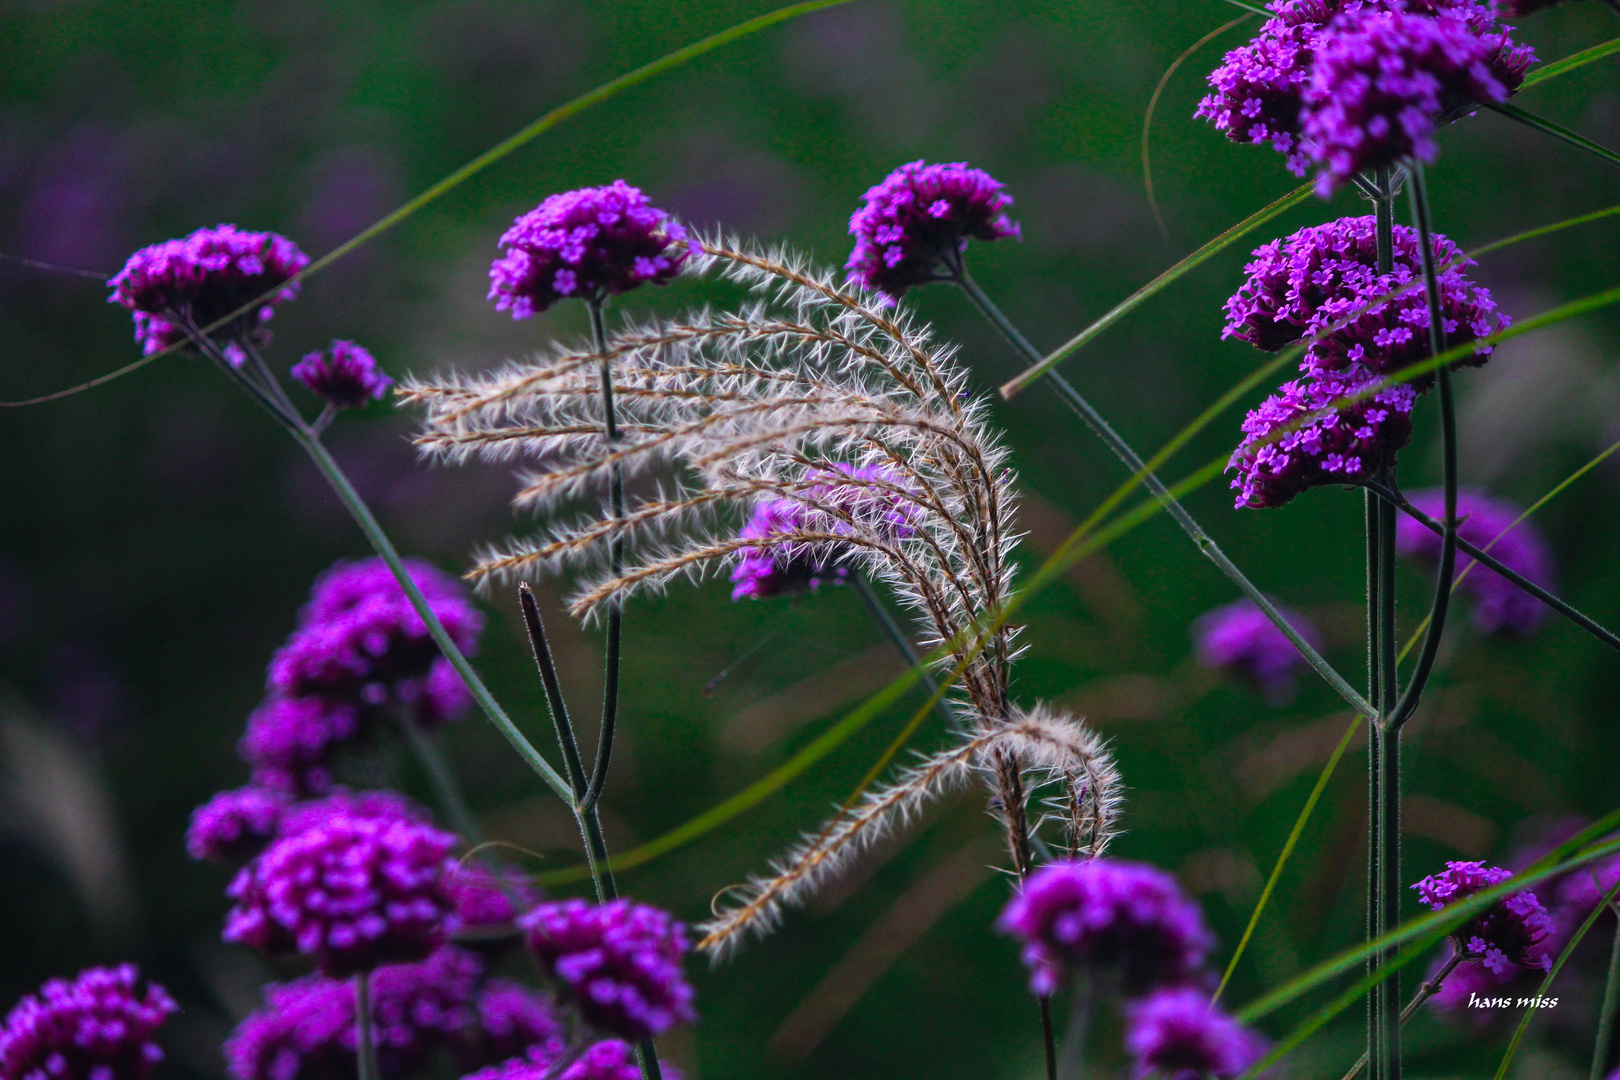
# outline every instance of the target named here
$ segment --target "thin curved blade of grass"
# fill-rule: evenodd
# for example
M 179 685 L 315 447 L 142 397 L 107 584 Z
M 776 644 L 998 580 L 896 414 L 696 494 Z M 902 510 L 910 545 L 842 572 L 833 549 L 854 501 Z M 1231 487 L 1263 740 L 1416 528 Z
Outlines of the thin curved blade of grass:
M 1612 165 L 1620 166 L 1620 154 L 1572 130 L 1529 111 L 1508 103 L 1487 103 L 1486 108 L 1535 130 L 1582 150 Z
M 1620 877 L 1602 898 L 1562 950 L 1556 962 L 1546 974 L 1537 992 L 1537 997 L 1544 997 L 1556 977 L 1575 949 L 1620 890 Z M 1527 1029 L 1535 1009 L 1527 1008 L 1515 1030 L 1493 1080 L 1503 1080 Z
M 1141 151 L 1145 191 L 1152 214 L 1161 234 L 1168 243 L 1170 237 L 1158 205 L 1153 185 L 1150 148 L 1151 126 L 1158 102 L 1168 82 L 1181 65 L 1209 42 L 1221 34 L 1252 17 L 1252 13 L 1238 16 L 1206 34 L 1190 46 L 1171 63 L 1159 80 L 1152 94 L 1144 117 L 1141 140 Z
M 1142 303 L 1244 236 L 1304 201 L 1312 195 L 1313 185 L 1308 183 L 1286 194 L 1206 243 L 1143 286 L 1038 363 L 1001 385 L 1000 392 L 1004 399 L 1010 399 L 1067 357 L 1077 351 Z
M 288 280 L 203 328 L 205 335 L 261 305 L 291 284 L 300 283 L 403 221 L 552 128 L 590 108 L 718 48 L 793 18 L 847 3 L 853 0 L 805 0 L 742 22 L 669 53 L 605 83 L 553 109 L 457 169 L 310 264 Z M 16 408 L 46 403 L 92 389 L 139 369 L 178 350 L 177 344 L 82 384 L 39 397 L 18 401 L 0 402 L 0 408 Z
M 1521 90 L 1559 76 L 1620 51 L 1620 38 L 1615 38 L 1598 44 L 1546 65 L 1528 76 L 1521 85 Z
M 1259 15 L 1264 18 L 1268 18 L 1272 17 L 1273 13 L 1257 5 L 1246 2 L 1246 0 L 1225 0 L 1225 2 L 1248 12 Z
M 1357 713 L 1352 719 L 1339 743 L 1321 773 L 1282 849 L 1247 925 L 1212 997 L 1212 1001 L 1218 1001 L 1236 968 L 1256 928 L 1260 918 L 1303 831 L 1339 762 L 1359 728 L 1363 718 Z

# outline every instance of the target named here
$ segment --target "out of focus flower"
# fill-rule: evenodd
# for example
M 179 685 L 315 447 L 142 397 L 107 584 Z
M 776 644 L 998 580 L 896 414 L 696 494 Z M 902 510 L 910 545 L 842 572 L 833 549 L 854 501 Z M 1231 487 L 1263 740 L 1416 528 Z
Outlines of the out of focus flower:
M 1250 599 L 1245 598 L 1206 612 L 1194 622 L 1191 629 L 1198 661 L 1205 667 L 1230 673 L 1257 688 L 1273 704 L 1284 704 L 1293 696 L 1295 669 L 1304 662 L 1296 648 Z M 1320 648 L 1320 636 L 1310 620 L 1295 612 L 1279 609 L 1292 627 L 1314 648 Z
M 1307 150 L 1322 169 L 1317 181 L 1317 193 L 1326 197 L 1356 174 L 1393 165 L 1408 156 L 1431 162 L 1438 153 L 1433 134 L 1445 115 L 1470 109 L 1474 104 L 1505 101 L 1522 83 L 1526 68 L 1535 60 L 1532 48 L 1515 45 L 1483 7 L 1448 7 L 1434 13 L 1403 10 L 1354 9 L 1338 16 L 1318 40 L 1312 77 L 1304 92 L 1301 126 Z
M 1342 372 L 1357 365 L 1380 375 L 1392 374 L 1432 355 L 1418 231 L 1406 226 L 1394 227 L 1392 272 L 1377 273 L 1376 220 L 1371 215 L 1345 218 L 1303 229 L 1254 250 L 1245 282 L 1225 304 L 1227 323 L 1221 335 L 1247 341 L 1266 352 L 1274 352 L 1302 339 L 1322 336 L 1307 346 L 1300 370 Z M 1436 233 L 1431 237 L 1445 334 L 1449 347 L 1479 340 L 1511 325 L 1487 289 L 1475 284 L 1462 271 L 1472 264 L 1449 239 Z M 1484 364 L 1493 347 L 1483 344 L 1456 366 Z M 1340 326 L 1355 311 L 1397 291 L 1401 295 L 1377 304 Z M 1431 373 L 1410 381 L 1420 391 L 1434 382 Z
M 1005 212 L 1014 200 L 1003 191 L 1003 185 L 988 174 L 963 163 L 927 164 L 920 160 L 898 167 L 863 196 L 864 203 L 851 218 L 849 231 L 857 243 L 846 265 L 850 281 L 884 294 L 892 303 L 912 286 L 939 279 L 942 268 L 946 274 L 960 273 L 959 259 L 969 239 L 993 240 L 1021 236 L 1019 227 Z
M 1520 513 L 1516 505 L 1475 490 L 1459 490 L 1456 510 L 1459 520 L 1458 535 L 1476 546 L 1488 549 L 1490 554 L 1508 568 L 1549 591 L 1555 587 L 1555 562 L 1544 537 L 1536 526 L 1528 520 L 1515 525 Z M 1486 566 L 1472 569 L 1461 585 L 1475 600 L 1472 620 L 1477 629 L 1487 634 L 1506 632 L 1528 634 L 1537 628 L 1547 613 L 1544 604 Z M 1403 556 L 1438 561 L 1443 538 L 1404 514 L 1397 522 L 1396 551 Z M 1415 507 L 1436 520 L 1444 520 L 1444 492 L 1436 488 L 1412 493 L 1409 498 Z M 1475 560 L 1460 550 L 1457 555 L 1457 575 Z
M 140 249 L 130 257 L 122 271 L 110 281 L 114 291 L 109 299 L 134 313 L 136 336 L 147 356 L 186 339 L 175 319 L 188 320 L 202 329 L 268 292 L 263 306 L 250 310 L 214 332 L 214 338 L 229 342 L 258 339 L 276 304 L 296 298 L 299 288 L 297 282 L 276 290 L 308 265 L 308 257 L 286 238 L 273 233 L 242 231 L 231 225 L 221 225 Z
M 393 381 L 377 364 L 370 352 L 352 341 L 335 340 L 328 351 L 311 352 L 289 370 L 290 375 L 314 394 L 339 409 L 359 408 L 369 400 L 381 400 Z
M 1134 1061 L 1132 1076 L 1139 1079 L 1154 1076 L 1169 1080 L 1228 1080 L 1244 1072 L 1265 1053 L 1265 1039 L 1217 1009 L 1206 993 L 1190 987 L 1162 989 L 1126 1008 L 1125 1048 Z
M 193 811 L 186 837 L 187 849 L 193 859 L 223 861 L 257 854 L 276 833 L 280 818 L 293 798 L 288 792 L 265 787 L 250 786 L 220 793 Z
M 658 1035 L 676 1026 L 694 1021 L 693 992 L 682 971 L 681 959 L 688 946 L 683 925 L 656 908 L 621 899 L 598 905 L 576 899 L 542 904 L 518 919 L 529 948 L 547 969 L 567 986 L 584 1019 L 599 1030 L 633 1039 Z
M 564 1024 L 547 996 L 521 984 L 502 979 L 489 979 L 484 983 L 475 1001 L 479 1038 L 476 1046 L 469 1046 L 461 1055 L 465 1061 L 487 1064 L 526 1055 L 530 1061 L 555 1061 L 566 1049 Z
M 526 875 L 514 868 L 503 868 L 499 872 L 481 863 L 470 862 L 459 865 L 445 882 L 455 913 L 455 933 L 459 942 L 467 947 L 478 947 L 481 938 L 495 938 L 492 944 L 502 943 L 511 936 L 515 919 L 542 901 L 543 895 Z
M 1277 508 L 1308 488 L 1330 484 L 1354 484 L 1378 477 L 1394 466 L 1397 453 L 1411 438 L 1411 410 L 1417 394 L 1408 384 L 1391 385 L 1352 405 L 1338 409 L 1327 409 L 1333 401 L 1365 390 L 1375 379 L 1371 375 L 1323 373 L 1319 376 L 1290 382 L 1248 414 L 1241 427 L 1245 436 L 1228 463 L 1228 470 L 1237 472 L 1230 486 L 1239 492 L 1236 507 Z
M 1534 894 L 1526 890 L 1508 894 L 1455 930 L 1451 936 L 1458 949 L 1500 975 L 1506 971 L 1509 964 L 1550 969 L 1551 961 L 1540 946 L 1555 929 L 1546 910 Z M 1423 879 L 1411 886 L 1419 895 L 1420 901 L 1436 911 L 1511 879 L 1512 872 L 1499 868 L 1487 868 L 1483 862 L 1452 862 L 1448 862 L 1444 872 Z
M 72 980 L 52 979 L 16 1004 L 0 1026 L 0 1075 L 7 1080 L 145 1080 L 165 1055 L 154 1040 L 155 1032 L 178 1007 L 161 986 L 141 980 L 136 966 L 126 964 L 113 968 L 90 968 Z
M 241 756 L 251 767 L 255 785 L 296 795 L 320 794 L 330 790 L 333 781 L 328 762 L 334 745 L 356 739 L 360 730 L 360 714 L 353 704 L 319 697 L 271 697 L 266 700 L 249 716 L 245 732 L 237 747 Z
M 539 207 L 518 218 L 499 241 L 505 253 L 491 266 L 488 299 L 518 319 L 528 318 L 566 297 L 598 302 L 646 283 L 663 284 L 676 275 L 687 255 L 685 230 L 662 210 L 654 208 L 641 190 L 618 180 L 607 186 L 579 189 L 550 196 Z
M 1149 865 L 1102 858 L 1052 863 L 1031 875 L 1000 915 L 998 928 L 1022 941 L 1024 962 L 1031 972 L 1031 991 L 1038 996 L 1051 996 L 1071 969 L 1085 967 L 1118 968 L 1128 994 L 1142 994 L 1156 987 L 1182 983 L 1198 969 L 1213 943 L 1196 902 L 1186 897 L 1173 877 Z
M 556 1080 L 639 1080 L 641 1073 L 631 1046 L 622 1040 L 611 1039 L 594 1043 L 557 1076 Z M 469 1075 L 462 1080 L 548 1080 L 553 1075 L 552 1062 L 532 1054 L 528 1059 L 513 1059 Z M 666 1065 L 664 1072 L 667 1076 L 670 1071 Z
M 337 807 L 322 821 L 279 840 L 237 875 L 227 892 L 237 904 L 227 916 L 224 938 L 272 954 L 295 952 L 316 957 L 325 973 L 338 978 L 385 964 L 415 961 L 428 956 L 446 937 L 446 923 L 453 911 L 445 886 L 445 876 L 453 872 L 456 837 L 408 816 L 359 817 Z

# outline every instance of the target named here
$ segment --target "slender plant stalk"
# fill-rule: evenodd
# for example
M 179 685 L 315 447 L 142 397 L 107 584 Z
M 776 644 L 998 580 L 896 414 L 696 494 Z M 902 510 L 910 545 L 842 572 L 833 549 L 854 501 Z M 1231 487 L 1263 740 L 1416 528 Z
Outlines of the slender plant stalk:
M 622 634 L 622 602 L 615 598 L 608 605 L 602 714 L 596 758 L 589 785 L 581 797 L 582 807 L 588 811 L 595 805 L 605 785 L 612 751 L 618 711 Z M 614 400 L 612 371 L 609 357 L 601 301 L 591 301 L 588 305 L 592 330 L 593 346 L 601 357 L 601 388 L 606 442 L 611 446 L 620 440 Z M 610 468 L 610 520 L 620 520 L 626 514 L 622 466 L 616 462 Z M 616 577 L 623 571 L 623 536 L 615 536 L 610 545 L 611 572 Z
M 911 668 L 917 669 L 919 680 L 932 698 L 940 698 L 933 708 L 951 731 L 963 731 L 962 721 L 942 698 L 937 682 L 901 626 L 863 575 L 853 572 L 847 580 L 875 621 Z
M 1050 997 L 1038 997 L 1043 1030 L 1043 1042 L 1047 1080 L 1058 1080 L 1058 1066 L 1057 1049 Z
M 1610 1055 L 1617 1007 L 1620 1003 L 1620 911 L 1610 902 L 1609 907 L 1617 914 L 1617 923 L 1611 953 L 1603 1001 L 1601 1007 L 1590 1072 L 1590 1080 L 1601 1080 L 1605 1076 Z
M 371 972 L 363 970 L 354 976 L 357 1034 L 358 1080 L 381 1080 L 377 1061 L 372 1011 Z
M 1083 1080 L 1085 1072 L 1085 1051 L 1096 994 L 1092 977 L 1083 973 L 1078 975 L 1072 989 L 1072 998 L 1067 1029 L 1063 1038 L 1058 1068 L 1058 1080 Z
M 1243 592 L 1290 641 L 1306 661 L 1356 710 L 1370 717 L 1377 713 L 1308 642 L 1226 555 L 1138 455 L 1085 398 L 1057 371 L 1048 369 L 1043 374 L 1059 395 L 1132 472 L 1137 475 L 1204 555 Z M 979 310 L 1016 350 L 1036 362 L 1042 357 L 963 268 L 953 279 Z
M 1403 1026 L 1414 1015 L 1419 1007 L 1442 988 L 1443 982 L 1464 959 L 1464 955 L 1454 949 L 1453 953 L 1441 970 L 1432 978 L 1424 982 L 1401 1012 L 1399 1020 Z M 1355 1080 L 1366 1068 L 1370 1060 L 1365 1052 L 1344 1076 L 1342 1080 Z
M 484 833 L 469 805 L 458 779 L 433 735 L 422 727 L 413 709 L 408 707 L 397 712 L 398 723 L 412 751 L 422 766 L 439 805 L 456 830 L 470 847 L 478 847 L 484 843 Z

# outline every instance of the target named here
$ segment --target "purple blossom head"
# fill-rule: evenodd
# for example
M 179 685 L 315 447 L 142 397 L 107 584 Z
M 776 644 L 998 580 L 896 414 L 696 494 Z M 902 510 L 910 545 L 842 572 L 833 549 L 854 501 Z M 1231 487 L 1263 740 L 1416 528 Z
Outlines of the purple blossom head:
M 227 892 L 236 903 L 227 917 L 224 938 L 272 954 L 295 952 L 316 957 L 326 975 L 341 977 L 387 964 L 421 960 L 443 942 L 452 910 L 444 878 L 454 871 L 455 836 L 408 815 L 358 816 L 337 805 L 321 820 L 294 834 L 283 836 L 237 875 Z
M 393 381 L 378 365 L 369 351 L 352 341 L 334 340 L 329 350 L 310 353 L 290 369 L 290 375 L 312 393 L 339 409 L 360 408 L 370 400 L 381 400 Z
M 1230 673 L 1257 688 L 1273 704 L 1286 704 L 1294 691 L 1294 670 L 1304 662 L 1295 647 L 1250 599 L 1245 598 L 1207 612 L 1193 623 L 1192 634 L 1199 663 L 1208 668 Z M 1320 648 L 1320 636 L 1312 622 L 1296 612 L 1279 609 L 1288 622 L 1314 648 Z
M 1411 438 L 1411 410 L 1417 394 L 1409 384 L 1391 385 L 1350 406 L 1328 410 L 1330 403 L 1368 388 L 1375 378 L 1352 371 L 1344 375 L 1330 373 L 1285 383 L 1279 391 L 1249 413 L 1241 426 L 1245 436 L 1228 463 L 1228 470 L 1237 472 L 1230 486 L 1239 492 L 1236 507 L 1281 507 L 1304 489 L 1329 484 L 1354 484 L 1379 477 L 1394 466 L 1397 453 Z
M 584 188 L 553 195 L 517 220 L 499 241 L 505 253 L 491 266 L 488 299 L 518 319 L 528 318 L 566 297 L 598 302 L 646 283 L 664 284 L 676 275 L 687 256 L 685 230 L 664 211 L 654 208 L 642 191 L 618 179 L 608 186 Z
M 418 707 L 418 720 L 443 719 L 437 713 L 467 700 L 465 694 L 451 695 L 435 665 L 442 658 L 425 625 L 382 559 L 337 563 L 318 579 L 293 635 L 271 661 L 267 682 L 271 694 L 283 697 L 316 696 L 368 706 L 392 704 Z M 405 560 L 410 575 L 458 647 L 465 653 L 474 653 L 484 620 L 458 581 L 421 560 Z
M 154 1040 L 155 1032 L 178 1007 L 162 987 L 142 980 L 134 964 L 126 964 L 113 968 L 90 968 L 71 980 L 51 979 L 34 994 L 23 997 L 0 1024 L 0 1075 L 9 1080 L 145 1080 L 165 1055 Z
M 1222 336 L 1243 340 L 1271 353 L 1302 339 L 1319 337 L 1308 345 L 1300 370 L 1343 372 L 1357 366 L 1381 375 L 1394 373 L 1431 356 L 1419 236 L 1411 227 L 1396 226 L 1393 233 L 1393 266 L 1388 274 L 1377 273 L 1376 220 L 1371 216 L 1346 217 L 1304 229 L 1255 249 L 1242 286 L 1225 304 L 1226 324 Z M 1446 341 L 1452 346 L 1482 339 L 1510 325 L 1488 290 L 1472 282 L 1463 271 L 1472 264 L 1448 238 L 1431 235 Z M 1483 344 L 1456 366 L 1484 364 L 1493 347 Z M 1399 292 L 1394 298 L 1369 309 L 1342 326 L 1350 315 L 1377 298 Z M 1426 389 L 1435 379 L 1431 373 L 1410 381 L 1416 390 Z
M 506 938 L 518 916 L 541 902 L 544 896 L 526 875 L 514 868 L 503 868 L 498 872 L 480 862 L 467 862 L 459 865 L 445 882 L 455 913 L 455 933 L 462 944 L 473 947 L 483 938 Z
M 599 905 L 576 899 L 541 904 L 518 919 L 528 946 L 546 969 L 567 986 L 583 1018 L 598 1030 L 632 1039 L 656 1035 L 695 1019 L 693 992 L 682 971 L 681 958 L 688 947 L 684 927 L 660 909 L 622 899 Z
M 1433 13 L 1403 10 L 1352 9 L 1337 17 L 1318 41 L 1311 79 L 1304 92 L 1301 125 L 1307 150 L 1320 167 L 1317 192 L 1326 197 L 1357 173 L 1392 165 L 1407 157 L 1431 162 L 1439 152 L 1433 135 L 1444 117 L 1468 111 L 1476 104 L 1505 101 L 1518 87 L 1535 54 L 1529 47 L 1515 45 L 1486 8 L 1478 5 L 1445 8 Z
M 1198 969 L 1213 943 L 1199 908 L 1167 873 L 1145 864 L 1098 858 L 1081 861 L 1060 861 L 1044 867 L 1031 876 L 999 916 L 998 928 L 1022 941 L 1024 963 L 1031 971 L 1031 992 L 1044 998 L 1057 991 L 1067 971 L 1079 967 L 1108 967 L 1120 970 L 1127 994 L 1141 994 L 1158 986 L 1182 983 Z
M 901 492 L 908 488 L 903 479 L 884 466 L 834 463 L 807 475 L 812 484 L 794 498 L 772 498 L 759 501 L 738 536 L 745 540 L 781 538 L 777 544 L 743 549 L 730 578 L 734 583 L 732 600 L 763 598 L 789 592 L 813 591 L 826 584 L 842 584 L 851 572 L 837 541 L 793 540 L 806 533 L 847 536 L 864 535 L 891 541 L 914 536 L 912 507 Z
M 291 837 L 320 826 L 337 814 L 350 817 L 386 819 L 403 818 L 428 823 L 432 817 L 426 809 L 405 795 L 389 790 L 376 790 L 353 792 L 339 786 L 325 797 L 294 803 L 283 812 L 278 824 L 276 839 Z
M 136 337 L 147 356 L 186 339 L 181 327 L 171 320 L 189 318 L 200 330 L 252 300 L 281 286 L 307 266 L 309 258 L 288 239 L 273 233 L 242 231 L 231 225 L 220 225 L 138 250 L 110 283 L 114 291 L 109 299 L 134 313 Z M 215 332 L 214 337 L 229 342 L 260 335 L 276 304 L 294 299 L 300 288 L 296 282 L 269 295 L 262 307 L 241 316 Z
M 229 861 L 257 854 L 276 833 L 282 815 L 293 800 L 288 792 L 259 786 L 248 786 L 236 790 L 221 792 L 194 810 L 186 835 L 187 851 L 194 860 Z
M 238 745 L 239 755 L 251 766 L 254 785 L 296 795 L 321 794 L 331 789 L 333 783 L 329 763 L 334 746 L 358 738 L 360 727 L 360 711 L 352 704 L 320 697 L 271 697 L 251 713 L 243 736 Z
M 483 985 L 475 1002 L 480 1038 L 475 1053 L 463 1053 L 463 1058 L 482 1063 L 498 1062 L 525 1055 L 533 1062 L 553 1062 L 565 1051 L 567 1042 L 564 1024 L 547 996 L 521 984 L 502 979 L 489 979 Z
M 1519 516 L 1519 507 L 1476 490 L 1463 489 L 1458 494 L 1459 536 L 1479 547 L 1490 545 L 1489 553 L 1512 570 L 1548 590 L 1556 588 L 1555 562 L 1544 537 L 1530 520 L 1514 525 Z M 1480 632 L 1528 634 L 1538 628 L 1547 611 L 1544 604 L 1486 566 L 1471 569 L 1461 585 L 1474 598 L 1473 623 Z M 1405 515 L 1397 520 L 1396 551 L 1403 556 L 1438 561 L 1442 544 L 1441 537 Z M 1436 520 L 1444 519 L 1444 493 L 1439 489 L 1414 492 L 1409 497 L 1414 506 Z M 1460 574 L 1474 560 L 1459 550 L 1456 573 Z
M 1217 1009 L 1207 994 L 1191 987 L 1162 989 L 1126 1008 L 1125 1049 L 1134 1061 L 1132 1076 L 1139 1079 L 1154 1076 L 1169 1080 L 1228 1080 L 1244 1072 L 1265 1053 L 1265 1039 Z
M 864 194 L 864 204 L 852 216 L 848 230 L 857 243 L 846 265 L 849 280 L 881 293 L 893 303 L 910 287 L 937 279 L 942 265 L 948 273 L 958 273 L 960 257 L 969 239 L 992 240 L 1021 236 L 1020 229 L 1004 212 L 1013 202 L 1001 183 L 983 171 L 962 163 L 928 164 L 920 160 L 899 167 Z
M 597 1042 L 588 1047 L 557 1076 L 555 1080 L 640 1080 L 641 1072 L 631 1045 L 617 1038 Z M 466 1076 L 462 1080 L 551 1080 L 554 1060 L 532 1053 L 526 1058 L 515 1058 Z M 663 1072 L 669 1076 L 670 1070 L 666 1064 Z
M 1511 964 L 1549 970 L 1551 961 L 1541 946 L 1554 929 L 1547 911 L 1534 894 L 1526 890 L 1507 895 L 1457 929 L 1451 934 L 1456 947 L 1500 975 Z M 1447 862 L 1445 871 L 1412 884 L 1422 903 L 1437 911 L 1510 879 L 1513 873 L 1501 868 L 1487 868 L 1483 862 Z

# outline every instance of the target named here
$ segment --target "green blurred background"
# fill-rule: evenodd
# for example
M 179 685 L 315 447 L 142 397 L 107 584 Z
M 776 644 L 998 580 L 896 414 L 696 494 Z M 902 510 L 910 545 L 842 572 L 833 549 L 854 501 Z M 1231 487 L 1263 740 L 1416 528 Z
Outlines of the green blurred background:
M 337 336 L 361 340 L 395 373 L 486 365 L 585 332 L 577 304 L 516 324 L 482 299 L 497 235 L 552 191 L 625 177 L 679 215 L 844 261 L 847 217 L 868 185 L 910 159 L 967 160 L 1006 181 L 1026 239 L 974 248 L 973 272 L 1039 346 L 1054 346 L 1181 255 L 1296 184 L 1272 152 L 1232 146 L 1190 116 L 1207 70 L 1254 25 L 1228 31 L 1169 79 L 1152 133 L 1162 235 L 1143 195 L 1140 135 L 1157 79 L 1187 46 L 1241 12 L 1216 0 L 860 0 L 726 48 L 566 123 L 312 280 L 274 322 L 278 366 Z M 133 957 L 185 1005 L 167 1033 L 172 1077 L 220 1074 L 219 1044 L 273 972 L 219 939 L 225 872 L 186 859 L 181 836 L 193 806 L 247 776 L 233 746 L 314 575 L 366 545 L 296 447 L 200 363 L 171 358 L 94 392 L 0 416 L 0 1008 L 48 976 Z M 319 255 L 554 104 L 679 45 L 769 8 L 762 1 L 220 0 L 9 0 L 0 10 L 0 252 L 111 273 L 135 247 L 222 221 L 284 232 Z M 1281 710 L 1191 663 L 1187 624 L 1236 592 L 1161 518 L 1068 573 L 1028 607 L 1015 693 L 1082 711 L 1114 741 L 1130 791 L 1119 854 L 1169 867 L 1201 899 L 1227 957 L 1296 813 L 1348 717 L 1313 679 Z M 693 961 L 704 1021 L 666 1045 L 688 1076 L 1025 1077 L 1039 1070 L 1038 1026 L 1013 946 L 989 929 L 1007 891 L 981 799 L 944 804 L 766 941 L 713 971 Z M 767 773 L 902 669 L 852 594 L 736 605 L 714 581 L 629 611 L 624 719 L 604 814 L 616 850 L 657 836 Z M 1454 858 L 1500 858 L 1538 822 L 1604 812 L 1618 803 L 1615 659 L 1572 627 L 1550 621 L 1530 640 L 1482 640 L 1459 618 L 1409 742 L 1407 879 Z M 1463 478 L 1526 504 L 1620 434 L 1620 381 L 1611 368 L 1620 319 L 1609 313 L 1513 341 L 1462 384 Z M 1202 268 L 1107 334 L 1065 369 L 1144 453 L 1157 446 L 1257 361 L 1248 345 L 1220 341 L 1220 308 L 1254 243 L 1365 205 L 1346 192 L 1331 207 L 1314 200 Z M 1322 489 L 1277 512 L 1236 512 L 1219 482 L 1188 504 L 1262 587 L 1316 617 L 1342 670 L 1362 678 L 1360 496 Z M 1439 227 L 1466 247 L 1617 201 L 1614 171 L 1489 114 L 1448 129 L 1432 179 Z M 402 548 L 461 570 L 474 547 L 514 531 L 505 471 L 418 467 L 405 440 L 412 420 L 381 406 L 339 422 L 329 440 Z M 1355 939 L 1359 929 L 1365 772 L 1354 754 L 1333 782 L 1229 995 L 1238 1004 Z M 759 867 L 848 793 L 910 713 L 895 708 L 778 795 L 695 844 L 623 876 L 630 893 L 699 921 L 714 893 Z M 75 384 L 134 359 L 129 322 L 97 282 L 0 263 L 0 396 L 13 400 Z M 1022 476 L 1028 560 L 1038 560 L 1124 476 L 1117 462 L 1039 389 L 999 409 Z M 447 739 L 490 833 L 536 853 L 536 870 L 577 862 L 571 821 L 483 721 L 469 717 Z M 1605 465 L 1539 515 L 1558 555 L 1564 595 L 1603 622 L 1620 622 L 1620 470 Z M 1493 254 L 1476 273 L 1518 317 L 1615 283 L 1620 225 L 1608 222 Z M 1525 93 L 1523 103 L 1611 145 L 1620 144 L 1620 83 L 1612 59 Z M 480 666 L 539 743 L 550 739 L 510 595 L 494 595 Z M 911 302 L 964 352 L 986 390 L 1018 368 L 1014 357 L 953 291 L 927 290 Z M 1583 1075 L 1593 991 L 1576 988 L 1522 1057 L 1526 1076 Z M 1501 1045 L 1424 1017 L 1411 1029 L 1412 1076 L 1477 1076 Z M 1518 34 L 1551 60 L 1613 35 L 1620 25 L 1597 4 L 1569 4 L 1531 19 Z M 601 644 L 561 615 L 562 584 L 542 588 L 575 711 L 593 713 Z M 1293 1076 L 1342 1071 L 1359 1028 L 1352 1016 L 1297 1055 Z M 620 313 L 670 312 L 718 293 L 683 282 L 628 297 Z M 1234 410 L 1175 460 L 1173 478 L 1230 449 L 1240 416 Z M 1403 461 L 1408 489 L 1436 480 L 1432 405 Z M 1097 1077 L 1121 1062 L 1116 1018 L 1105 1008 L 1093 1037 Z M 1402 627 L 1414 627 L 1430 582 L 1407 567 Z M 1300 1004 L 1267 1020 L 1274 1036 L 1305 1014 Z M 403 783 L 426 798 L 419 776 L 401 760 Z

